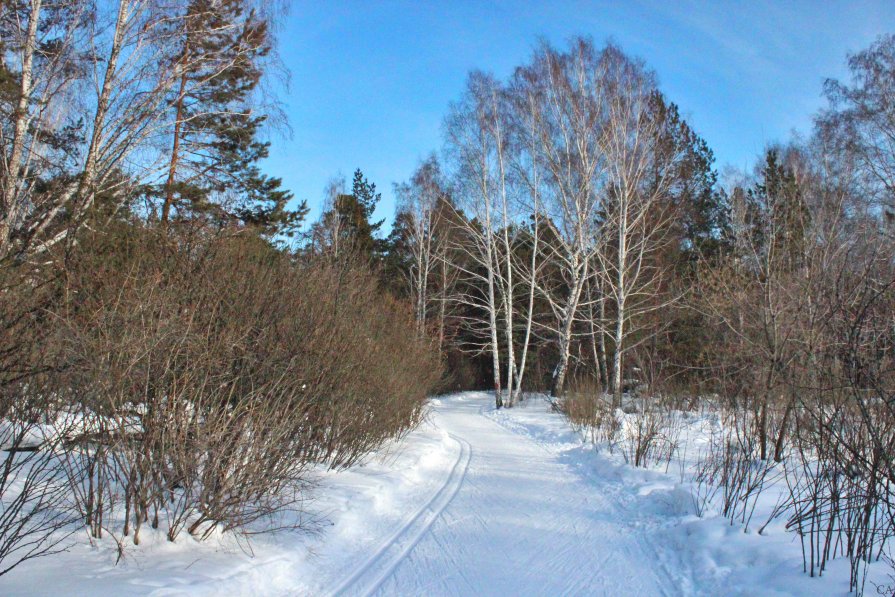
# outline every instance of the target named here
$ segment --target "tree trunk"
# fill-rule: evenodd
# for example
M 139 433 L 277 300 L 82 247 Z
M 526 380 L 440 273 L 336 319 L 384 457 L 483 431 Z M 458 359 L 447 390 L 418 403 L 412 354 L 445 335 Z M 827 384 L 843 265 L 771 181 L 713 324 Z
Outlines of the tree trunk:
M 616 408 L 621 406 L 623 390 L 622 374 L 626 309 L 627 287 L 628 280 L 626 276 L 628 229 L 628 203 L 629 199 L 623 192 L 620 198 L 619 213 L 617 259 L 617 277 L 615 281 L 616 286 L 615 290 L 617 305 L 613 367 L 613 403 Z
M 83 176 L 76 198 L 80 203 L 78 210 L 82 214 L 92 205 L 95 194 L 95 187 L 97 171 L 97 162 L 102 134 L 123 41 L 128 15 L 129 0 L 120 0 L 112 46 L 110 51 L 99 97 L 97 102 L 90 144 L 86 158 Z
M 774 450 L 774 461 L 778 463 L 782 461 L 786 430 L 795 403 L 795 399 L 793 396 L 787 403 L 775 443 Z
M 438 343 L 439 354 L 443 354 L 445 337 L 445 323 L 446 313 L 447 291 L 447 263 L 445 259 L 441 259 L 441 298 L 439 308 Z
M 605 351 L 605 339 L 603 333 L 595 323 L 595 318 L 593 306 L 594 295 L 588 282 L 589 317 L 591 347 L 595 366 L 597 370 L 597 376 L 602 391 L 606 392 L 608 381 L 608 375 L 606 370 Z M 601 296 L 599 314 L 601 323 L 605 318 L 605 308 Z
M 565 380 L 567 372 L 570 355 L 571 345 L 571 336 L 574 320 L 574 310 L 573 306 L 570 302 L 566 308 L 561 325 L 560 335 L 559 339 L 560 359 L 554 375 L 551 393 L 552 397 L 559 397 L 564 393 L 565 387 Z
M 613 396 L 613 406 L 616 408 L 620 407 L 622 402 L 623 386 L 622 372 L 623 362 L 623 351 L 622 344 L 624 336 L 624 323 L 623 306 L 620 305 L 616 323 L 615 338 L 615 347 L 613 361 L 613 380 L 612 384 Z
M 29 105 L 32 93 L 33 59 L 36 48 L 37 36 L 42 0 L 31 0 L 31 7 L 26 38 L 22 53 L 22 70 L 18 101 L 13 114 L 13 135 L 11 151 L 4 174 L 4 185 L 0 212 L 0 259 L 9 252 L 12 238 L 13 226 L 18 217 L 19 208 L 17 194 L 19 186 L 19 172 L 23 159 L 29 116 Z
M 503 300 L 505 316 L 505 332 L 507 347 L 507 361 L 506 365 L 507 373 L 506 379 L 507 395 L 505 406 L 511 407 L 513 404 L 513 395 L 515 368 L 516 367 L 514 350 L 513 321 L 512 313 L 513 309 L 512 296 L 513 288 L 510 276 L 507 286 L 504 290 L 504 300 Z M 507 255 L 508 270 L 509 268 L 509 255 Z
M 169 221 L 170 211 L 174 201 L 174 186 L 176 182 L 176 174 L 179 158 L 184 112 L 184 99 L 187 80 L 187 70 L 188 52 L 185 48 L 182 67 L 184 72 L 181 75 L 176 106 L 176 116 L 171 157 L 168 169 L 168 175 L 165 188 L 165 198 L 162 210 L 161 218 L 161 222 L 164 227 Z
M 492 359 L 494 388 L 495 394 L 495 405 L 498 409 L 502 407 L 501 377 L 500 372 L 498 331 L 497 326 L 497 309 L 495 291 L 493 250 L 490 239 L 487 251 L 487 257 L 489 262 L 487 279 L 488 289 L 488 303 Z M 490 234 L 490 230 L 486 230 L 486 234 Z
M 533 239 L 532 256 L 530 266 L 529 292 L 526 325 L 522 350 L 513 401 L 519 400 L 522 390 L 522 380 L 525 372 L 527 356 L 529 347 L 534 313 L 534 303 L 536 284 L 536 269 L 538 245 L 538 236 L 537 203 L 535 201 L 535 217 Z
M 608 390 L 609 384 L 609 376 L 607 360 L 606 339 L 605 334 L 600 331 L 598 345 L 599 353 L 600 378 L 602 386 L 604 392 Z M 601 295 L 599 312 L 600 314 L 600 322 L 605 321 L 605 302 Z
M 561 324 L 559 341 L 560 349 L 560 361 L 555 373 L 551 395 L 558 398 L 565 392 L 565 384 L 570 356 L 572 336 L 574 321 L 584 284 L 588 274 L 587 263 L 585 262 L 584 266 L 578 269 L 573 276 L 573 284 L 566 307 Z

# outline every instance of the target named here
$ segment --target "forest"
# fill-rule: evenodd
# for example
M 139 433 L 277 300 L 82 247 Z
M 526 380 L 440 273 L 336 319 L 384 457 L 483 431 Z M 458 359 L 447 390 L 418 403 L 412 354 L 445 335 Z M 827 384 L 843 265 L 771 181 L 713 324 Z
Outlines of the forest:
M 825 81 L 812 132 L 767 146 L 750 170 L 718 169 L 713 153 L 648 65 L 616 44 L 575 36 L 559 46 L 540 41 L 506 78 L 470 71 L 463 91 L 445 111 L 442 141 L 394 191 L 398 201 L 391 227 L 374 215 L 382 194 L 357 163 L 351 181 L 334 177 L 320 218 L 262 167 L 283 113 L 269 82 L 283 70 L 276 34 L 286 6 L 249 0 L 2 0 L 0 18 L 0 576 L 32 558 L 52 556 L 86 531 L 91 540 L 113 540 L 122 554 L 150 528 L 173 542 L 228 532 L 249 535 L 302 527 L 300 513 L 319 469 L 346 470 L 423 423 L 430 395 L 486 389 L 495 409 L 512 409 L 540 394 L 592 443 L 620 449 L 633 466 L 648 467 L 672 460 L 680 412 L 713 412 L 723 423 L 696 467 L 697 511 L 714 502 L 729 521 L 747 526 L 757 500 L 774 479 L 786 487 L 773 513 L 798 540 L 807 574 L 820 576 L 833 558 L 849 561 L 851 591 L 862 592 L 868 562 L 887 561 L 895 526 L 895 38 L 887 35 L 847 58 L 849 78 Z

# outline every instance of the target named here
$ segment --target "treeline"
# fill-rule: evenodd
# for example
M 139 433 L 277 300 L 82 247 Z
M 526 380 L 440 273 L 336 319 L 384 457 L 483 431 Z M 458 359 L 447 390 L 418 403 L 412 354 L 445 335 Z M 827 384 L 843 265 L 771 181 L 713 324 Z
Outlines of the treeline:
M 497 405 L 512 405 L 525 390 L 546 390 L 560 397 L 571 383 L 593 383 L 619 401 L 626 387 L 639 383 L 675 382 L 682 387 L 700 377 L 692 372 L 703 351 L 699 315 L 683 307 L 702 263 L 717 263 L 734 243 L 731 198 L 719 185 L 712 152 L 659 89 L 654 72 L 613 45 L 598 49 L 587 39 L 576 39 L 563 51 L 543 44 L 506 82 L 480 72 L 471 73 L 462 99 L 453 104 L 445 121 L 445 159 L 426 158 L 408 182 L 395 186 L 399 207 L 380 259 L 383 282 L 412 301 L 419 329 L 427 329 L 446 354 L 453 383 L 462 388 L 493 387 Z
M 886 36 L 849 59 L 850 81 L 824 83 L 828 106 L 817 115 L 810 136 L 769 147 L 752 172 L 730 172 L 720 182 L 711 150 L 659 89 L 654 72 L 613 45 L 597 48 L 588 39 L 574 39 L 562 50 L 543 43 L 506 81 L 475 71 L 445 120 L 445 158 L 427 158 L 408 182 L 396 187 L 400 202 L 382 266 L 386 282 L 412 300 L 419 329 L 427 329 L 447 356 L 449 370 L 459 387 L 492 387 L 497 407 L 514 405 L 526 390 L 550 391 L 559 407 L 594 438 L 626 443 L 623 452 L 637 466 L 671 458 L 676 449 L 677 411 L 709 408 L 721 414 L 723 433 L 714 438 L 696 476 L 702 497 L 721 496 L 723 514 L 747 527 L 759 495 L 777 481 L 788 487 L 774 514 L 800 537 L 807 573 L 822 574 L 830 558 L 850 559 L 852 589 L 863 590 L 866 563 L 882 558 L 895 531 L 895 369 L 895 236 L 895 106 L 895 36 Z M 618 407 L 633 418 L 622 431 Z
M 565 50 L 543 45 L 504 82 L 480 71 L 470 74 L 465 92 L 446 116 L 444 158 L 427 157 L 407 182 L 394 186 L 399 203 L 390 236 L 376 239 L 367 200 L 347 201 L 359 196 L 357 172 L 353 194 L 336 192 L 324 217 L 329 237 L 363 238 L 363 254 L 377 266 L 383 285 L 412 300 L 418 327 L 428 331 L 448 357 L 454 382 L 460 387 L 493 387 L 497 404 L 512 405 L 523 388 L 563 395 L 571 384 L 593 384 L 619 401 L 623 392 L 637 387 L 694 394 L 717 391 L 719 343 L 718 311 L 710 297 L 729 300 L 764 287 L 781 292 L 783 276 L 805 276 L 810 254 L 832 235 L 838 242 L 863 243 L 879 252 L 887 248 L 893 211 L 890 153 L 886 140 L 894 121 L 883 96 L 895 74 L 889 63 L 895 43 L 888 37 L 850 60 L 855 87 L 829 80 L 824 89 L 831 106 L 819 115 L 812 136 L 769 147 L 751 172 L 728 172 L 720 183 L 713 152 L 659 88 L 654 72 L 613 45 L 598 49 L 587 39 L 574 39 Z
M 257 166 L 269 149 L 261 134 L 277 107 L 263 92 L 264 80 L 279 68 L 275 54 L 276 7 L 247 0 L 122 0 L 110 2 L 15 0 L 0 4 L 0 372 L 0 575 L 25 560 L 64 549 L 68 535 L 86 528 L 92 538 L 139 543 L 148 526 L 174 540 L 184 533 L 200 539 L 221 531 L 254 533 L 302 525 L 314 469 L 347 466 L 420 422 L 425 400 L 442 377 L 438 350 L 416 328 L 410 307 L 384 289 L 370 264 L 354 252 L 309 242 L 291 242 L 308 210 Z

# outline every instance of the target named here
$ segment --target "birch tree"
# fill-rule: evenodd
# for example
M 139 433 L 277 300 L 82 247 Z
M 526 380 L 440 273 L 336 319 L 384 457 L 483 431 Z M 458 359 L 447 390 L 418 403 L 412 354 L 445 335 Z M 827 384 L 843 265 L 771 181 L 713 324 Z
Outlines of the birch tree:
M 539 47 L 526 76 L 538 86 L 537 101 L 530 106 L 538 123 L 538 142 L 531 146 L 533 163 L 543 164 L 545 189 L 543 197 L 545 221 L 553 230 L 556 242 L 548 244 L 549 258 L 557 263 L 565 281 L 562 287 L 542 288 L 557 321 L 553 328 L 559 352 L 559 360 L 553 372 L 552 394 L 557 397 L 563 393 L 569 368 L 574 331 L 586 282 L 591 275 L 595 256 L 600 245 L 599 217 L 606 181 L 606 161 L 601 151 L 601 138 L 604 133 L 609 64 L 604 53 L 597 52 L 590 41 L 577 38 L 565 53 L 546 45 Z
M 612 64 L 611 94 L 607 109 L 607 124 L 601 147 L 607 163 L 608 185 L 604 229 L 611 240 L 598 255 L 601 274 L 614 304 L 612 327 L 614 350 L 611 385 L 616 406 L 620 405 L 623 388 L 624 353 L 632 348 L 629 339 L 636 330 L 632 325 L 644 314 L 666 307 L 671 299 L 659 300 L 660 287 L 669 266 L 659 258 L 659 253 L 671 242 L 671 220 L 673 213 L 669 193 L 680 151 L 659 151 L 658 145 L 662 137 L 663 119 L 657 116 L 656 104 L 661 101 L 653 75 L 640 63 L 630 60 L 614 48 L 608 48 L 606 57 Z
M 895 218 L 895 108 L 891 100 L 895 91 L 895 35 L 889 34 L 881 37 L 868 48 L 848 56 L 849 81 L 829 80 L 825 81 L 825 93 L 830 105 L 817 117 L 818 131 L 828 153 L 838 157 L 831 163 L 835 175 L 852 186 L 855 195 L 862 198 L 857 207 L 861 209 L 883 210 L 890 224 Z
M 33 237 L 47 236 L 37 248 L 44 249 L 65 238 L 82 223 L 100 195 L 112 196 L 113 213 L 126 203 L 129 186 L 153 178 L 160 162 L 148 148 L 161 130 L 165 112 L 164 107 L 165 95 L 173 83 L 173 72 L 165 67 L 170 48 L 172 18 L 169 13 L 172 7 L 156 0 L 119 0 L 100 5 L 98 19 L 90 28 L 91 52 L 95 55 L 86 85 L 90 99 L 86 106 L 91 125 L 85 138 L 86 150 L 75 184 L 70 185 L 53 203 L 32 231 Z M 67 213 L 68 217 L 60 222 L 57 217 Z M 136 153 L 141 159 L 131 159 Z
M 240 195 L 228 214 L 247 223 L 291 225 L 304 211 L 289 212 L 284 207 L 290 196 L 278 189 L 279 181 L 260 174 L 253 163 L 266 153 L 266 145 L 253 138 L 264 117 L 226 103 L 229 96 L 251 94 L 269 62 L 254 59 L 269 52 L 269 26 L 272 16 L 219 0 L 204 2 L 202 14 L 230 15 L 237 23 L 229 28 L 218 26 L 214 55 L 228 58 L 215 61 L 215 68 L 205 68 L 183 96 L 176 84 L 184 80 L 180 41 L 189 13 L 180 0 L 112 0 L 103 2 L 22 0 L 0 4 L 0 68 L 3 74 L 0 108 L 5 118 L 0 128 L 0 257 L 23 257 L 44 252 L 69 237 L 93 215 L 97 197 L 111 204 L 111 214 L 135 199 L 135 189 L 152 189 L 164 173 L 170 174 L 172 154 L 160 143 L 178 122 L 176 106 L 181 95 L 190 113 L 183 121 L 217 135 L 215 143 L 204 142 L 182 147 L 201 163 L 203 188 L 232 189 L 232 178 L 240 180 Z M 198 111 L 188 100 L 203 93 L 217 101 L 213 110 Z M 226 104 L 231 118 L 225 118 L 220 105 Z M 228 160 L 235 167 L 222 169 L 219 164 Z M 142 196 L 151 203 L 152 192 Z M 205 159 L 212 154 L 226 159 Z
M 0 166 L 0 259 L 14 252 L 14 244 L 22 245 L 22 239 L 28 236 L 34 213 L 41 209 L 41 200 L 35 194 L 35 186 L 49 174 L 59 176 L 72 153 L 70 135 L 77 138 L 70 107 L 74 98 L 75 83 L 83 74 L 78 47 L 91 11 L 87 3 L 75 1 L 46 5 L 40 0 L 30 0 L 19 2 L 4 2 L 0 7 L 0 50 L 4 54 L 0 64 L 4 78 L 11 83 L 8 95 L 2 103 L 4 122 L 0 127 L 0 145 L 3 151 Z
M 544 179 L 544 167 L 537 150 L 543 131 L 539 105 L 542 100 L 543 88 L 532 69 L 518 69 L 508 87 L 510 130 L 512 136 L 511 169 L 513 186 L 517 188 L 518 205 L 521 212 L 531 214 L 531 224 L 530 233 L 523 237 L 523 241 L 530 244 L 528 259 L 517 259 L 518 250 L 507 249 L 512 260 L 512 267 L 518 271 L 521 286 L 526 290 L 527 296 L 524 318 L 524 329 L 515 387 L 510 398 L 511 405 L 520 399 L 530 347 L 532 343 L 536 315 L 535 300 L 538 293 L 538 281 L 543 263 L 541 238 L 542 218 L 542 198 Z
M 430 156 L 419 165 L 409 182 L 395 185 L 395 192 L 399 200 L 396 226 L 401 236 L 401 244 L 408 260 L 405 271 L 400 272 L 404 277 L 414 312 L 418 334 L 425 334 L 429 320 L 434 314 L 437 324 L 436 333 L 439 349 L 444 349 L 447 306 L 457 271 L 449 256 L 452 227 L 455 223 L 451 213 L 454 208 L 436 156 Z
M 75 0 L 45 6 L 38 0 L 32 0 L 27 8 L 4 4 L 3 27 L 20 40 L 2 49 L 20 67 L 11 75 L 18 80 L 16 106 L 11 108 L 12 127 L 3 129 L 4 156 L 2 178 L 3 193 L 0 219 L 0 255 L 39 253 L 67 237 L 83 220 L 99 193 L 120 193 L 121 181 L 153 171 L 145 149 L 163 114 L 162 103 L 170 79 L 160 64 L 167 47 L 165 40 L 170 20 L 166 8 L 151 0 L 125 0 L 97 4 Z M 22 31 L 8 22 L 14 15 L 16 24 L 28 23 Z M 136 151 L 142 151 L 141 160 L 128 160 Z
M 514 284 L 510 255 L 512 218 L 508 195 L 507 168 L 508 138 L 505 119 L 505 102 L 500 84 L 491 76 L 478 72 L 470 74 L 464 98 L 453 106 L 446 123 L 447 147 L 456 167 L 460 206 L 470 218 L 460 218 L 464 223 L 463 238 L 455 247 L 467 257 L 467 264 L 460 269 L 468 281 L 469 292 L 457 298 L 462 303 L 482 310 L 488 315 L 484 326 L 472 321 L 473 330 L 488 338 L 480 348 L 491 351 L 495 402 L 498 408 L 511 401 L 511 396 L 504 396 L 503 387 L 512 389 L 516 370 L 513 335 L 513 298 Z M 505 379 L 501 374 L 501 318 L 506 352 Z

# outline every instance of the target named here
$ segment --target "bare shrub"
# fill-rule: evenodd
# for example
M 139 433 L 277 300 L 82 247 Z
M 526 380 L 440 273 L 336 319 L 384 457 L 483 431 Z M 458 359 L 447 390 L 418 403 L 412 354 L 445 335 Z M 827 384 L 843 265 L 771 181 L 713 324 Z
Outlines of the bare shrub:
M 0 422 L 0 526 L 0 576 L 23 562 L 38 557 L 51 555 L 65 549 L 69 537 L 74 531 L 75 514 L 68 499 L 68 483 L 58 463 L 58 451 L 64 450 L 57 429 L 47 429 L 19 413 L 7 410 Z
M 720 512 L 733 523 L 738 520 L 748 530 L 758 500 L 764 490 L 775 482 L 782 475 L 773 462 L 761 459 L 758 435 L 754 430 L 754 425 L 735 415 L 717 432 L 713 434 L 706 454 L 700 459 L 694 479 L 697 486 L 695 491 L 697 512 L 701 515 L 708 503 L 718 499 Z
M 594 443 L 606 443 L 612 450 L 619 440 L 622 424 L 612 405 L 612 396 L 602 391 L 600 385 L 592 381 L 576 381 L 569 390 L 558 402 L 560 410 L 565 414 L 574 428 L 587 437 Z
M 659 399 L 654 397 L 649 398 L 639 397 L 631 399 L 628 406 L 631 412 L 625 417 L 623 428 L 622 453 L 626 461 L 639 467 L 647 468 L 663 464 L 667 468 L 678 449 L 680 444 L 679 440 L 683 424 L 678 412 L 672 410 Z
M 52 367 L 47 360 L 48 315 L 45 308 L 57 297 L 56 270 L 4 262 L 0 267 L 0 576 L 24 561 L 53 554 L 65 549 L 75 514 L 68 499 L 68 484 L 58 464 L 67 449 L 64 441 L 66 421 L 48 417 L 53 402 L 42 391 L 37 377 Z
M 100 537 L 123 505 L 124 533 L 139 543 L 142 525 L 163 526 L 172 541 L 184 530 L 201 539 L 216 530 L 250 532 L 299 523 L 315 465 L 348 466 L 387 440 L 412 428 L 420 419 L 426 395 L 441 376 L 436 350 L 416 335 L 408 308 L 378 292 L 375 279 L 365 267 L 305 256 L 291 258 L 249 235 L 214 235 L 202 226 L 160 233 L 128 226 L 117 234 L 86 238 L 65 284 L 68 298 L 55 313 L 60 323 L 54 337 L 59 372 L 47 376 L 48 391 L 77 416 L 82 428 L 67 439 L 72 451 L 64 461 L 76 503 L 93 536 Z M 296 512 L 287 524 L 282 513 Z
M 809 366 L 792 376 L 801 382 L 801 413 L 796 426 L 796 462 L 787 478 L 791 505 L 786 526 L 800 536 L 805 571 L 812 575 L 822 575 L 830 558 L 843 557 L 849 558 L 851 589 L 863 593 L 866 575 L 866 564 L 880 559 L 895 530 L 892 487 L 892 455 L 895 448 L 895 413 L 892 408 L 892 397 L 895 393 L 895 378 L 891 349 L 893 342 L 890 320 L 895 303 L 892 271 L 884 244 L 869 244 L 865 238 L 832 263 L 837 273 L 837 284 L 816 297 L 826 315 L 817 324 L 817 336 L 823 340 L 814 345 Z

